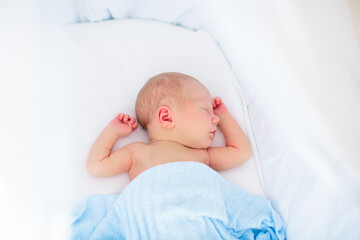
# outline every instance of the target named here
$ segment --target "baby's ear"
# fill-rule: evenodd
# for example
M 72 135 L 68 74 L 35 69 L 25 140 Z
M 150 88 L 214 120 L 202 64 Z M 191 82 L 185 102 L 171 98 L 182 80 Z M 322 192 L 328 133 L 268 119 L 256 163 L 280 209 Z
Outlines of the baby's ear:
M 160 107 L 159 108 L 157 112 L 157 120 L 159 121 L 160 125 L 167 129 L 170 129 L 174 127 L 173 118 L 172 120 L 173 114 L 172 109 L 165 105 Z

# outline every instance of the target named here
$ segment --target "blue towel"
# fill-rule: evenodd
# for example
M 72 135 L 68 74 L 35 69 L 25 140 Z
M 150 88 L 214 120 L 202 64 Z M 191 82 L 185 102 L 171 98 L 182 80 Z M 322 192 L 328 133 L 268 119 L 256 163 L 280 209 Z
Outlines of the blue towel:
M 75 220 L 72 224 L 73 239 L 127 239 L 131 240 L 142 239 L 171 240 L 218 239 L 285 239 L 285 234 L 280 216 L 273 210 L 269 201 L 265 198 L 250 194 L 226 180 L 215 171 L 202 163 L 194 162 L 175 162 L 159 165 L 149 169 L 138 176 L 128 185 L 120 195 L 97 195 L 89 197 L 76 211 Z

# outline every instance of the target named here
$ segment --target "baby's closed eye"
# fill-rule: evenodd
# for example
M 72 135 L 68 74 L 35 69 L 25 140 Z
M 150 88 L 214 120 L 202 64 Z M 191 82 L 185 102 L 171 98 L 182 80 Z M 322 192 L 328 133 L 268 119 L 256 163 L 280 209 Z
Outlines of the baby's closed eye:
M 202 107 L 202 108 L 204 111 L 212 113 L 213 111 L 213 109 L 208 107 Z

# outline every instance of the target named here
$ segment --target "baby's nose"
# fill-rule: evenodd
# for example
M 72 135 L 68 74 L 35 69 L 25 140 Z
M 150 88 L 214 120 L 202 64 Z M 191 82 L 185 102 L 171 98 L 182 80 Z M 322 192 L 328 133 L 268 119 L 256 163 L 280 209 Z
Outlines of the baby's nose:
M 212 122 L 215 126 L 216 125 L 219 123 L 219 117 L 217 115 L 213 115 Z

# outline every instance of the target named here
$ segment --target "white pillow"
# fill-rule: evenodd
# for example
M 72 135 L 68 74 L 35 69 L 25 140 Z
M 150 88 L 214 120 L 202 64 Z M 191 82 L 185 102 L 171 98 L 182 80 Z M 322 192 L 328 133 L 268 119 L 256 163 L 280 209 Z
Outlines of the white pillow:
M 137 94 L 143 85 L 150 77 L 163 72 L 180 72 L 193 76 L 203 83 L 209 90 L 213 97 L 220 96 L 238 122 L 249 137 L 252 144 L 255 157 L 257 157 L 246 107 L 241 90 L 226 60 L 216 44 L 208 33 L 202 30 L 195 32 L 171 25 L 157 22 L 138 20 L 114 20 L 106 22 L 78 24 L 65 26 L 60 33 L 64 39 L 59 49 L 62 53 L 64 68 L 68 70 L 63 76 L 68 94 L 65 100 L 66 111 L 71 119 L 69 126 L 72 131 L 69 145 L 73 146 L 70 156 L 69 165 L 73 174 L 71 200 L 72 204 L 77 204 L 85 197 L 94 194 L 101 194 L 120 193 L 130 181 L 127 173 L 114 177 L 101 179 L 90 176 L 85 169 L 86 158 L 91 146 L 104 127 L 119 113 L 123 112 L 135 116 L 135 102 Z M 220 173 L 226 178 L 250 192 L 260 195 L 265 195 L 254 156 L 241 166 Z M 148 141 L 147 132 L 139 128 L 127 138 L 120 139 L 116 145 L 115 150 L 134 141 Z M 213 145 L 225 145 L 222 133 L 216 135 Z

